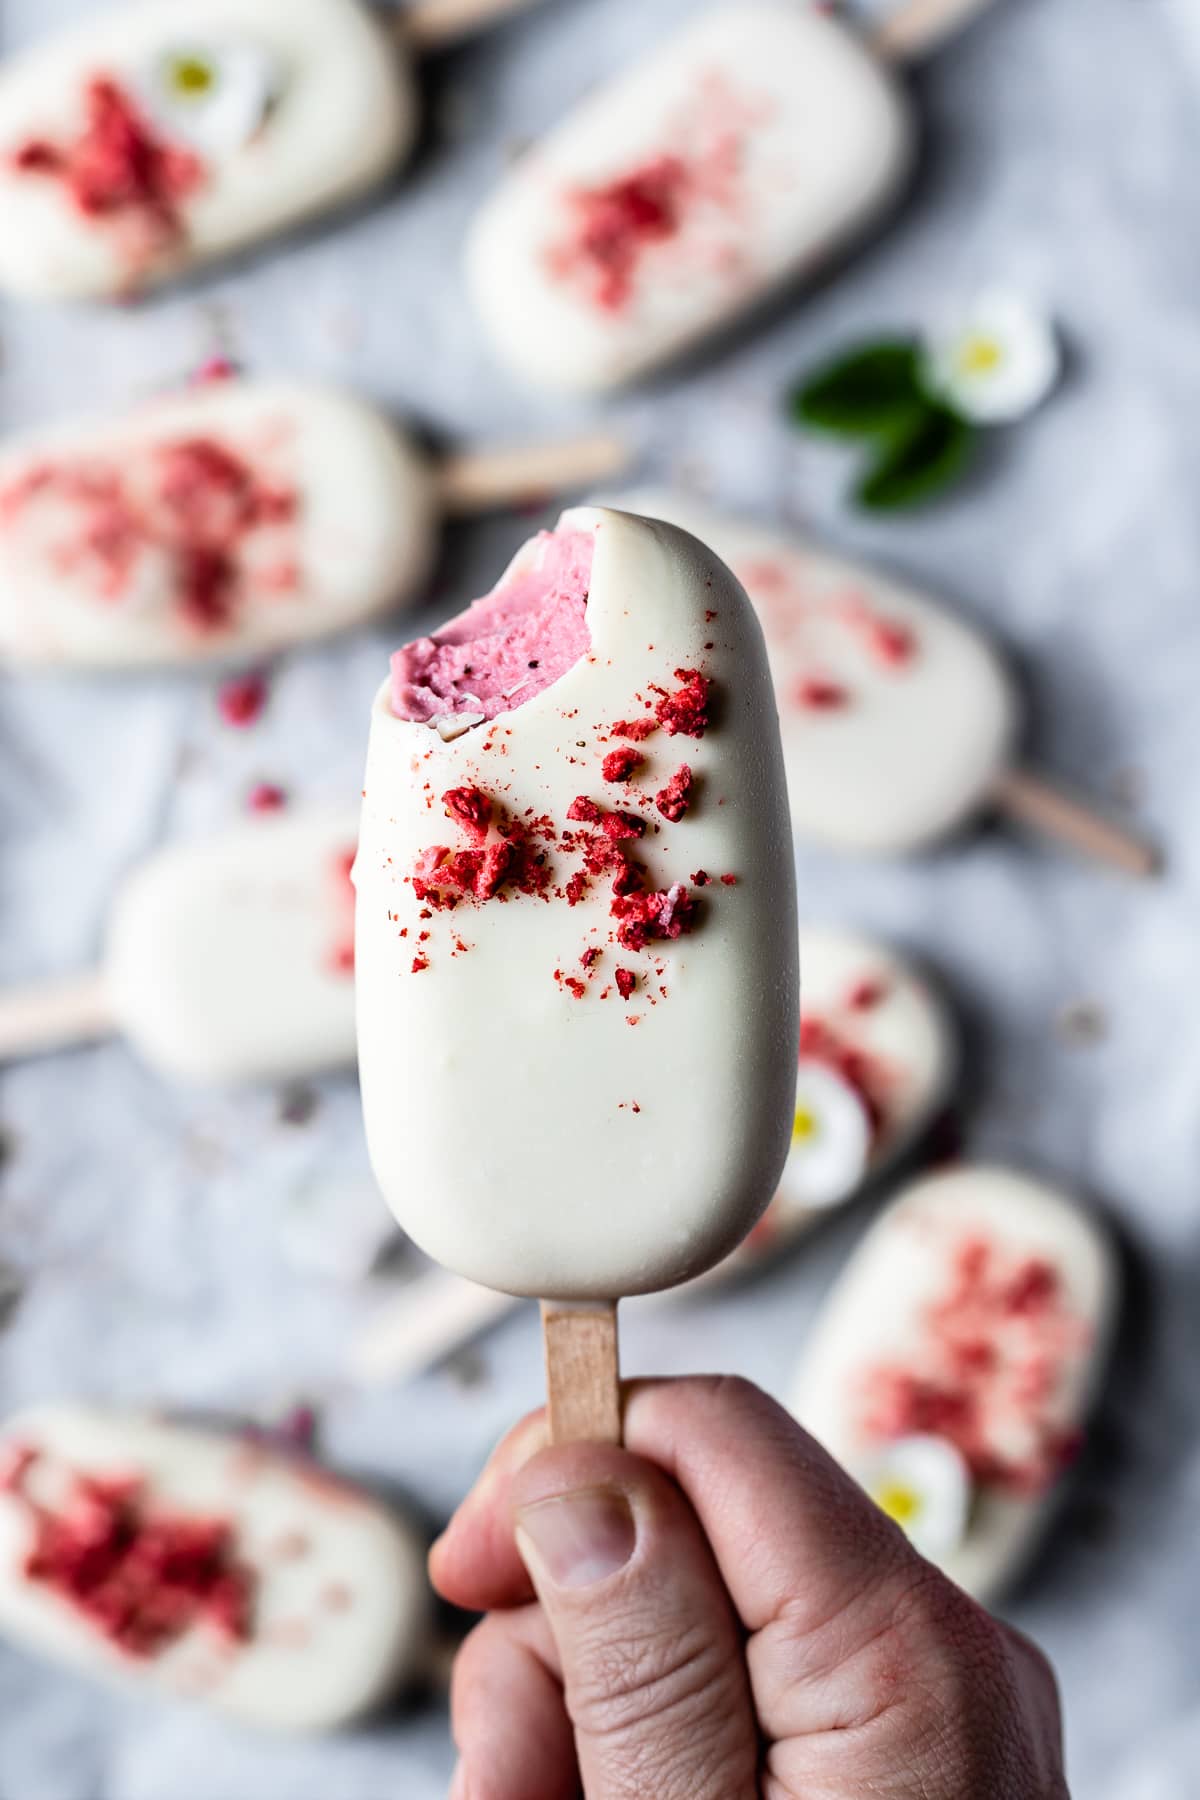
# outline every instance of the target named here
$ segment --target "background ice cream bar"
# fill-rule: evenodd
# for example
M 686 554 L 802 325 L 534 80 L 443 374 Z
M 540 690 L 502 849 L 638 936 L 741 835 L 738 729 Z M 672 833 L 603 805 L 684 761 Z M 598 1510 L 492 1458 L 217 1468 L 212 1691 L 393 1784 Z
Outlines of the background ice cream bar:
M 280 380 L 219 379 L 151 402 L 112 420 L 66 425 L 11 441 L 0 451 L 0 657 L 14 662 L 107 668 L 254 658 L 335 633 L 418 598 L 435 559 L 440 514 L 472 511 L 591 480 L 624 461 L 623 447 L 607 434 L 562 444 L 462 455 L 435 463 L 397 426 L 352 394 L 318 385 Z
M 979 1598 L 992 1597 L 1011 1581 L 1032 1551 L 1060 1478 L 1077 1452 L 1083 1428 L 1098 1392 L 1117 1317 L 1118 1271 L 1114 1252 L 1100 1223 L 1045 1183 L 1005 1169 L 967 1168 L 925 1179 L 892 1204 L 849 1261 L 806 1345 L 794 1390 L 795 1414 L 954 1579 Z
M 0 206 L 6 225 L 0 245 L 0 288 L 35 298 L 102 298 L 133 291 L 229 253 L 353 199 L 382 182 L 408 153 L 417 130 L 418 108 L 411 53 L 526 4 L 529 0 L 421 0 L 405 10 L 371 9 L 353 0 L 184 0 L 96 8 L 95 18 L 10 60 L 0 74 Z
M 476 308 L 496 351 L 519 375 L 563 389 L 600 390 L 640 376 L 751 307 L 780 284 L 826 262 L 882 212 L 899 191 L 913 158 L 913 130 L 906 94 L 853 29 L 800 0 L 740 0 L 712 8 L 582 105 L 521 160 L 482 209 L 468 243 L 468 276 Z
M 431 1602 L 424 1576 L 424 1545 L 410 1523 L 321 1469 L 241 1437 L 56 1403 L 11 1418 L 0 1435 L 0 1629 L 20 1645 L 96 1676 L 199 1701 L 255 1726 L 288 1731 L 329 1731 L 372 1710 L 419 1673 L 431 1639 Z
M 1000 655 L 982 635 L 926 596 L 872 568 L 849 562 L 794 534 L 720 514 L 687 497 L 656 492 L 628 496 L 622 504 L 676 522 L 708 541 L 742 580 L 762 621 L 779 708 L 793 823 L 798 838 L 842 851 L 879 855 L 918 851 L 955 831 L 983 809 L 994 808 L 1137 876 L 1154 872 L 1158 857 L 1145 843 L 1017 764 L 1022 709 L 1015 681 Z
M 0 1055 L 13 1057 L 119 1031 L 149 1064 L 169 1076 L 204 1082 L 294 1078 L 354 1062 L 353 891 L 349 881 L 358 824 L 353 812 L 265 815 L 210 839 L 168 848 L 132 872 L 113 903 L 103 965 L 98 973 L 0 997 Z

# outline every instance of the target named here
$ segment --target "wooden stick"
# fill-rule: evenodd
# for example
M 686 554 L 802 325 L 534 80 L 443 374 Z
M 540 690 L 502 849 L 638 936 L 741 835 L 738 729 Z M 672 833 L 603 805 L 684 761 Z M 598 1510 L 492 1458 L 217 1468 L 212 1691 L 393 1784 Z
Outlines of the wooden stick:
M 474 32 L 482 30 L 530 6 L 535 0 L 412 0 L 397 13 L 396 30 L 417 52 L 435 52 Z
M 514 503 L 540 500 L 556 492 L 603 482 L 624 470 L 630 461 L 629 445 L 611 434 L 600 434 L 559 443 L 499 448 L 492 451 L 472 452 L 447 459 L 438 470 L 439 492 L 444 509 L 451 514 L 474 513 Z
M 952 35 L 962 30 L 974 16 L 991 4 L 991 0 L 897 0 L 896 4 L 868 34 L 868 39 L 878 54 L 892 62 L 905 62 L 917 59 L 931 52 Z
M 581 1441 L 620 1444 L 622 1435 L 616 1302 L 541 1302 L 551 1444 L 561 1444 Z
M 1160 851 L 1135 834 L 1102 817 L 1086 803 L 1060 792 L 1041 778 L 1023 770 L 1015 770 L 1002 777 L 993 790 L 993 801 L 1004 813 L 1098 861 L 1142 880 L 1160 872 L 1162 863 Z
M 0 1062 L 70 1047 L 107 1036 L 115 1029 L 103 976 L 98 972 L 0 994 Z
M 499 1321 L 521 1302 L 440 1270 L 432 1270 L 416 1279 L 365 1327 L 349 1349 L 348 1370 L 353 1378 L 366 1383 L 401 1382 L 426 1370 Z

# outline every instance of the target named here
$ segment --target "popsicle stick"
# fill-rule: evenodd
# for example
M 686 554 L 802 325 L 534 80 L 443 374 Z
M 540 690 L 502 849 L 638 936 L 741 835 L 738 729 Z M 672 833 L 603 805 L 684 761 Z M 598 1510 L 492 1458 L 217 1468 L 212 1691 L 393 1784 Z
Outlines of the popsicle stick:
M 549 494 L 606 481 L 623 471 L 630 461 L 629 445 L 611 434 L 597 434 L 560 443 L 506 447 L 491 451 L 471 452 L 445 460 L 438 472 L 438 486 L 444 510 L 452 514 L 473 513 L 516 502 L 540 500 Z
M 0 1061 L 7 1061 L 84 1043 L 109 1035 L 115 1027 L 102 975 L 98 972 L 0 994 Z
M 412 0 L 397 15 L 397 31 L 415 50 L 429 52 L 437 50 L 529 7 L 535 0 Z
M 487 1289 L 441 1270 L 433 1270 L 415 1280 L 364 1328 L 350 1348 L 347 1364 L 351 1377 L 364 1383 L 400 1382 L 426 1370 L 499 1321 L 520 1304 L 514 1297 Z
M 903 62 L 916 59 L 931 52 L 952 35 L 962 30 L 974 16 L 982 12 L 993 0 L 896 0 L 896 4 L 867 35 L 876 52 L 890 61 Z
M 1133 877 L 1146 879 L 1160 872 L 1162 861 L 1160 852 L 1135 834 L 1102 817 L 1083 802 L 1062 793 L 1041 778 L 1023 770 L 1014 770 L 1002 777 L 993 790 L 993 801 L 1001 811 L 1095 860 L 1103 862 Z
M 555 1445 L 582 1441 L 620 1444 L 622 1433 L 620 1399 L 617 1302 L 578 1303 L 543 1301 L 541 1307 L 546 1371 L 550 1441 Z

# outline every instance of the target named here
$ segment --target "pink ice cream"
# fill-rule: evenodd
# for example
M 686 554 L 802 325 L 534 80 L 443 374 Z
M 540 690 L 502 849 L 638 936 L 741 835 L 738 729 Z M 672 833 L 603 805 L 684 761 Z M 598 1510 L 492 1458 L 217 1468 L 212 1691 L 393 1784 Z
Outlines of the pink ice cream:
M 391 661 L 391 706 L 396 717 L 422 723 L 458 713 L 480 714 L 488 720 L 525 703 L 560 679 L 591 648 L 586 613 L 594 545 L 592 532 L 562 529 L 542 533 L 527 543 L 499 585 L 432 636 L 418 639 L 396 651 Z

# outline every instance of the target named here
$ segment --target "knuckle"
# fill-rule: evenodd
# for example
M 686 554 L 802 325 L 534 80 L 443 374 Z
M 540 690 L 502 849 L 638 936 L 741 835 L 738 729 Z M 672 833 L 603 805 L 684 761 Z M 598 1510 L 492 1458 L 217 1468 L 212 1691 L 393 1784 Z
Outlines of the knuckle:
M 699 1793 L 730 1795 L 741 1791 L 732 1772 L 742 1753 L 742 1734 L 738 1728 L 745 1717 L 747 1701 L 739 1688 L 739 1663 L 702 1627 L 684 1627 L 673 1633 L 625 1620 L 614 1620 L 604 1641 L 586 1648 L 579 1662 L 583 1672 L 568 1685 L 568 1707 L 576 1730 L 600 1748 L 607 1768 L 620 1770 L 629 1794 L 654 1794 L 657 1800 L 694 1800 Z M 703 1786 L 697 1779 L 697 1769 L 704 1769 Z

